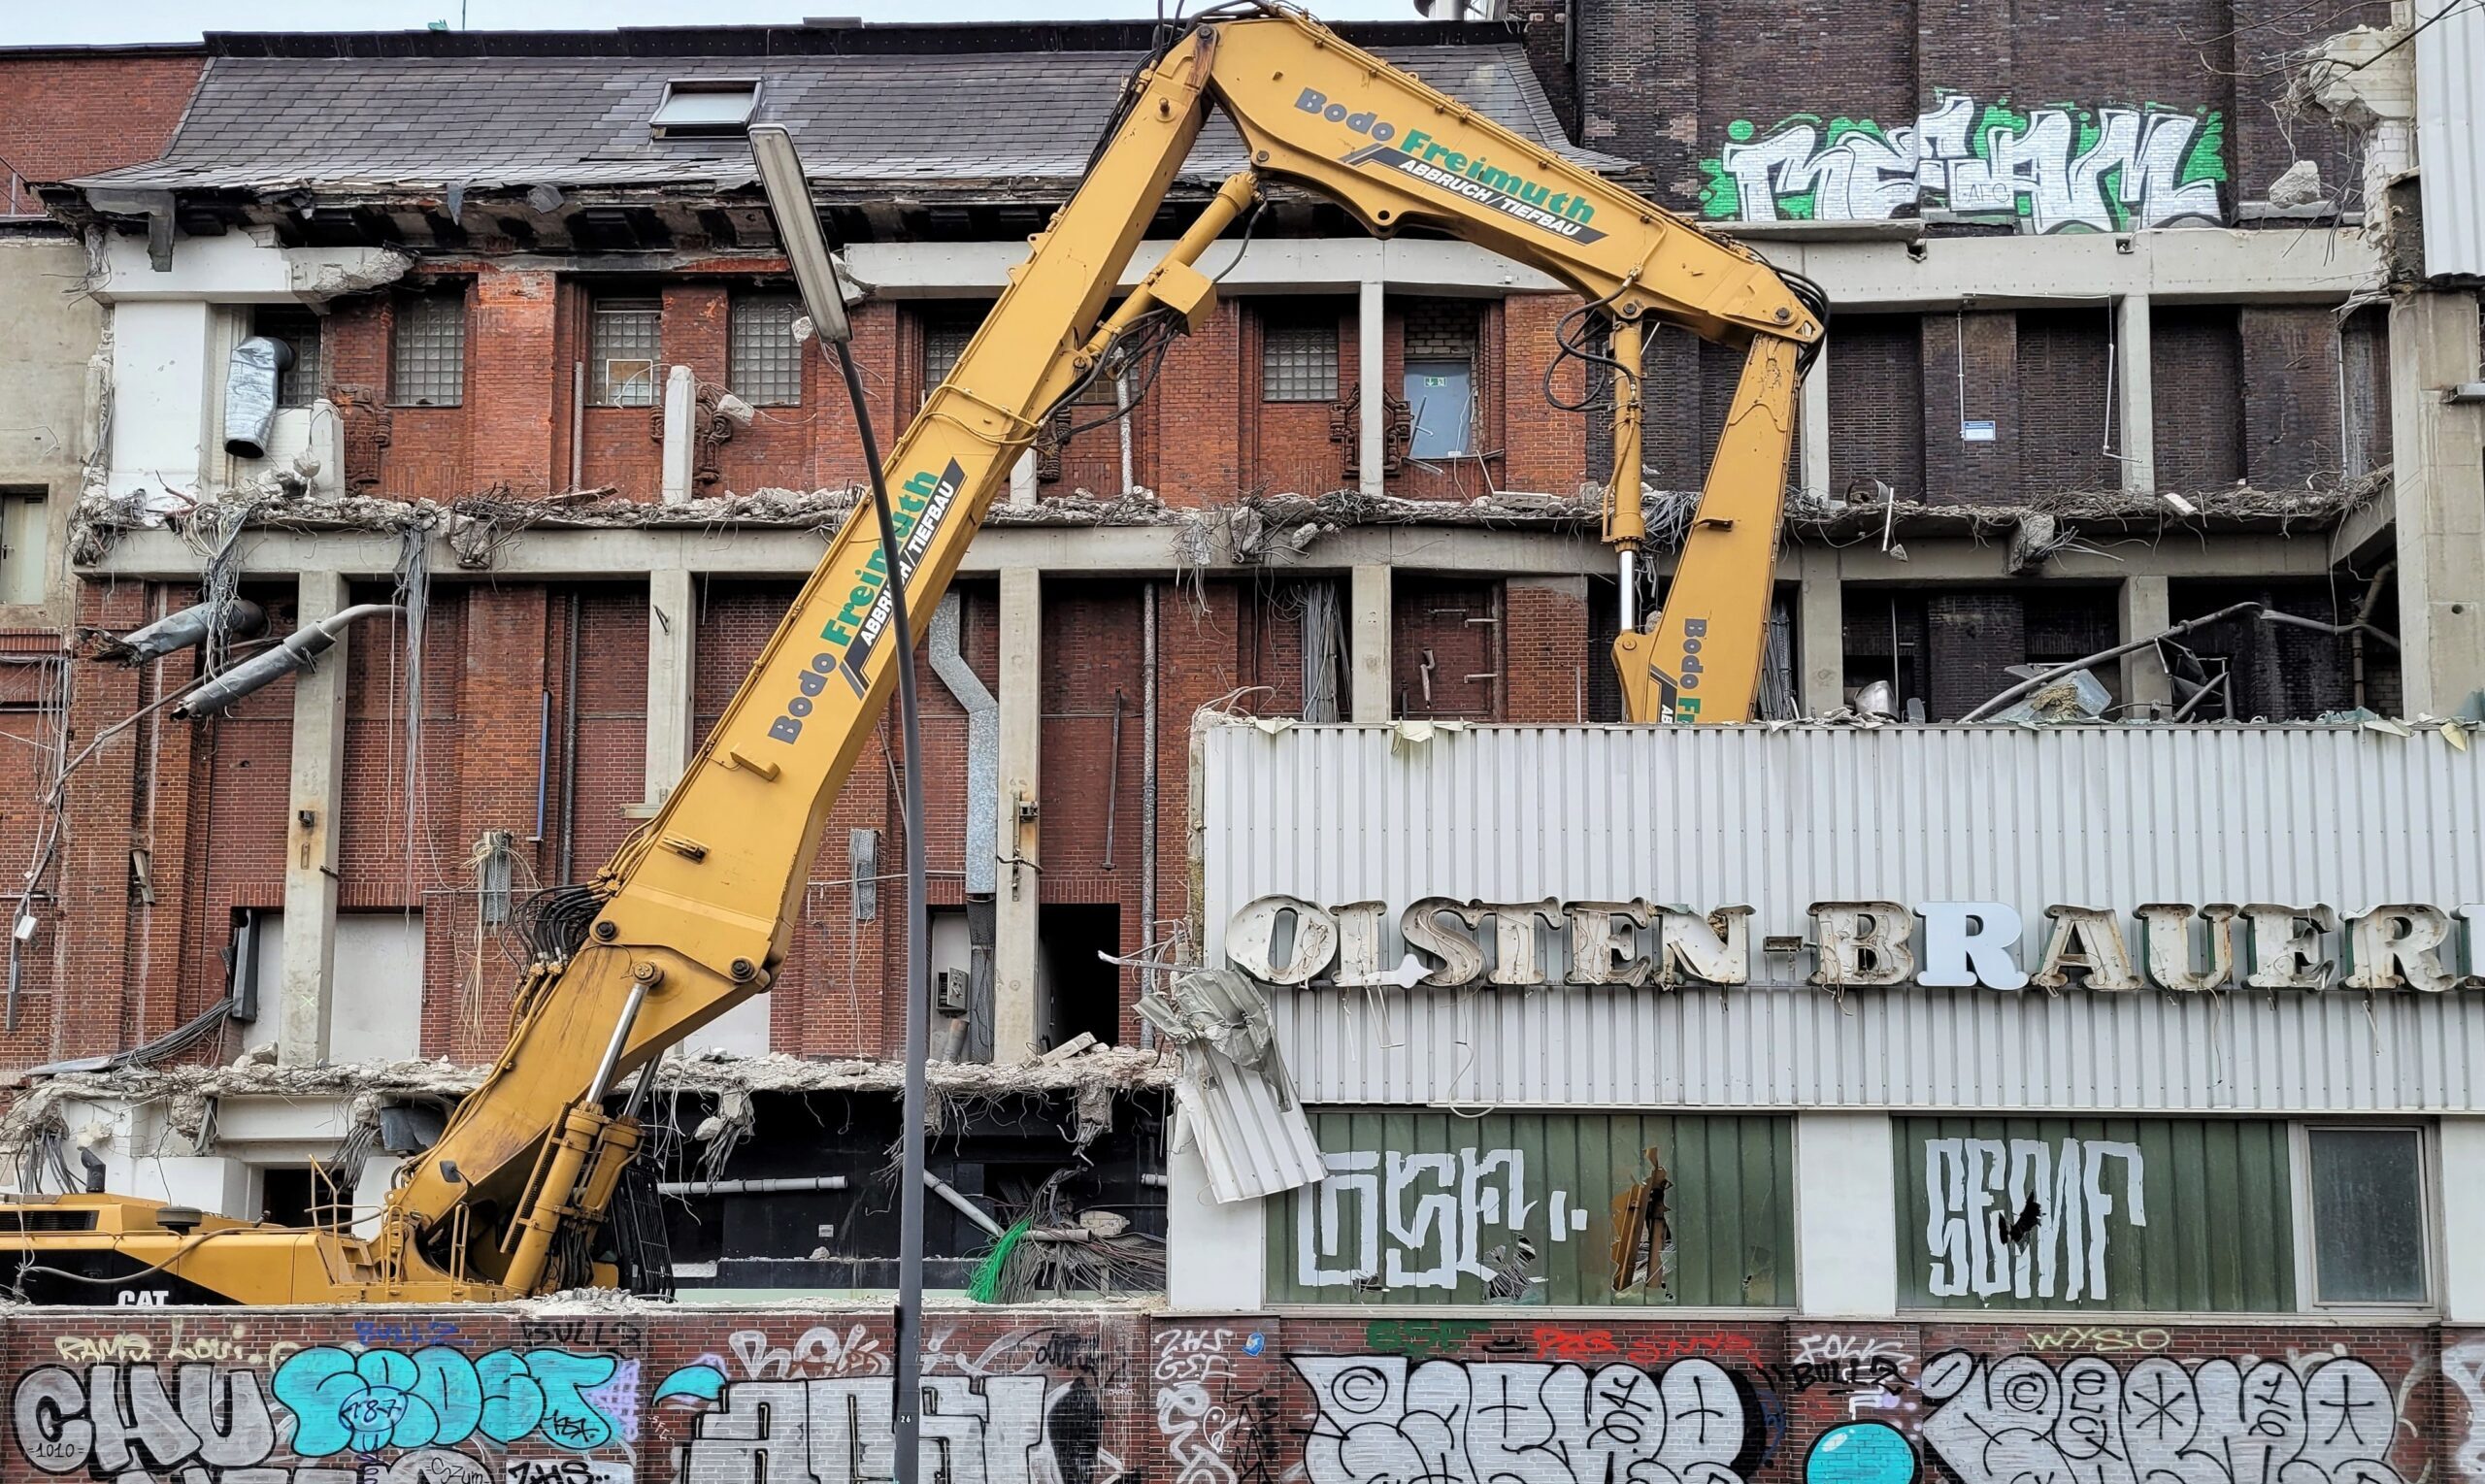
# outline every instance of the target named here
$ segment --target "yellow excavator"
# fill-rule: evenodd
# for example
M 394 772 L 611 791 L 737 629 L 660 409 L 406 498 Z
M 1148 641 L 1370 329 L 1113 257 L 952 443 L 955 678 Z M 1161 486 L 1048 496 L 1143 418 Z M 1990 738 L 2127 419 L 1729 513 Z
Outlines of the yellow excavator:
M 1652 321 L 1747 349 L 1744 369 L 1660 616 L 1644 627 L 1626 614 L 1614 652 L 1630 720 L 1683 724 L 1748 720 L 1761 664 L 1798 380 L 1826 331 L 1827 305 L 1809 284 L 1511 131 L 1284 7 L 1256 0 L 1209 12 L 1157 49 L 1132 78 L 1083 182 L 1040 236 L 950 375 L 929 397 L 886 461 L 909 611 L 932 612 L 1013 463 L 1062 407 L 1136 338 L 1188 331 L 1214 312 L 1217 288 L 1197 262 L 1273 181 L 1334 199 L 1376 235 L 1435 228 L 1543 271 L 1583 297 L 1582 327 L 1565 346 L 1611 379 L 1614 460 L 1604 536 L 1620 553 L 1626 606 L 1641 539 L 1640 350 Z M 897 683 L 885 564 L 869 504 L 847 520 L 666 804 L 582 893 L 560 949 L 530 968 L 515 995 L 509 1045 L 431 1147 L 407 1165 L 369 1236 L 246 1223 L 141 1200 L 95 1194 L 0 1196 L 0 1284 L 34 1302 L 270 1304 L 494 1301 L 617 1281 L 611 1246 L 598 1237 L 642 1138 L 636 1111 L 663 1051 L 768 985 L 785 956 L 824 820 Z M 1250 168 L 1227 180 L 1178 241 L 1108 315 L 1106 308 L 1213 104 L 1246 141 Z

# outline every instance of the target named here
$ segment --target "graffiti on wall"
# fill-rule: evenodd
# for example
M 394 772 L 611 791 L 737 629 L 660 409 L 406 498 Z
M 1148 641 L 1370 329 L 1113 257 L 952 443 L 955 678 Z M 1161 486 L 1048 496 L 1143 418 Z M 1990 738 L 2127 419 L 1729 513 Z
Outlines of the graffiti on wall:
M 551 1349 L 499 1349 L 473 1356 L 447 1345 L 416 1349 L 315 1347 L 292 1350 L 262 1380 L 258 1369 L 205 1362 L 46 1365 L 22 1373 L 12 1396 L 11 1422 L 18 1454 L 45 1474 L 179 1475 L 188 1484 L 277 1484 L 354 1479 L 362 1462 L 387 1455 L 389 1484 L 503 1484 L 538 1460 L 508 1457 L 516 1448 L 542 1453 L 547 1484 L 566 1479 L 560 1459 L 636 1440 L 638 1361 Z M 627 1467 L 603 1464 L 588 1484 L 613 1484 L 628 1476 Z M 346 1454 L 340 1468 L 283 1467 L 283 1455 L 315 1466 Z
M 2015 223 L 2026 232 L 2110 231 L 2222 222 L 2218 187 L 2227 180 L 2223 116 L 2218 111 L 2144 107 L 2050 105 L 2020 112 L 2003 99 L 1984 102 L 1955 91 L 1908 124 L 1886 127 L 1871 119 L 1796 115 L 1765 129 L 1738 119 L 1718 155 L 1703 160 L 1702 214 L 1717 219 L 1872 221 L 1944 209 L 1959 215 Z
M 2189 1365 L 2168 1357 L 2143 1358 L 2124 1368 L 2093 1356 L 2058 1363 L 2026 1354 L 1991 1362 L 1955 1350 L 1927 1362 L 1918 1384 L 1927 1400 L 1940 1403 L 1921 1425 L 1920 1438 L 1963 1484 L 2007 1484 L 2045 1479 L 2100 1484 L 2167 1480 L 2200 1484 L 2401 1484 L 2387 1458 L 2400 1426 L 2397 1397 L 2371 1366 L 2352 1356 L 2324 1356 L 2301 1371 L 2280 1361 L 2213 1359 Z
M 961 1342 L 952 1330 L 926 1341 L 919 1430 L 922 1478 L 942 1484 L 1113 1484 L 1128 1468 L 1104 1443 L 1106 1395 L 1122 1391 L 1122 1377 L 1092 1335 L 1034 1327 L 978 1346 Z M 867 1484 L 895 1479 L 893 1395 L 876 1347 L 865 1352 L 847 1336 L 833 1349 L 835 1357 L 869 1356 L 854 1374 L 805 1374 L 837 1364 L 826 1348 L 790 1347 L 822 1358 L 808 1366 L 790 1353 L 779 1367 L 773 1346 L 735 1346 L 760 1379 L 738 1379 L 708 1359 L 673 1371 L 656 1384 L 651 1401 L 697 1409 L 678 1457 L 679 1476 L 706 1484 Z
M 2454 1468 L 2467 1479 L 2485 1479 L 2485 1339 L 2469 1339 L 2443 1349 L 2442 1368 L 2445 1378 L 2457 1389 L 2468 1409 L 2468 1426 L 2453 1459 Z
M 1258 1388 L 1236 1393 L 1237 1360 L 1261 1356 L 1267 1347 L 1264 1333 L 1218 1326 L 1161 1327 L 1152 1336 L 1156 1424 L 1176 1484 L 1274 1484 L 1280 1475 L 1275 1400 Z
M 2038 1139 L 1926 1138 L 1923 1173 L 1930 1216 L 1924 1236 L 1930 1266 L 1927 1289 L 1934 1296 L 2041 1298 L 2105 1303 L 2109 1298 L 2105 1262 L 2114 1229 L 2146 1226 L 2143 1152 L 2134 1142 L 2065 1138 L 2057 1148 Z
M 1407 1481 L 1512 1481 L 1518 1484 L 1740 1484 L 1758 1465 L 1765 1437 L 1758 1412 L 1728 1373 L 1709 1360 L 1680 1360 L 1656 1372 L 1619 1362 L 1593 1369 L 1574 1364 L 1433 1360 L 1411 1365 L 1407 1356 L 1295 1357 L 1290 1363 L 1311 1389 L 1317 1416 L 1304 1443 L 1309 1484 L 1403 1484 Z
M 1529 1198 L 1525 1149 L 1466 1147 L 1435 1153 L 1355 1150 L 1324 1154 L 1327 1178 L 1296 1198 L 1298 1278 L 1308 1288 L 1373 1285 L 1387 1290 L 1450 1290 L 1465 1276 L 1483 1281 L 1491 1298 L 1525 1303 L 1541 1281 L 1531 1272 L 1535 1247 L 1525 1229 L 1539 1203 Z M 1542 1193 L 1550 1240 L 1566 1243 L 1587 1228 L 1590 1212 L 1565 1189 Z

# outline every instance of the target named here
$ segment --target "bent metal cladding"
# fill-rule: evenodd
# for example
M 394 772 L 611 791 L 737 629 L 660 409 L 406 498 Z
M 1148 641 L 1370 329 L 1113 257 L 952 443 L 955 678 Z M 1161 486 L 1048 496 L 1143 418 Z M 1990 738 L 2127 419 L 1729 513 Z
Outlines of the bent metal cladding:
M 2031 934 L 2018 909 L 1994 902 L 1902 903 L 1861 900 L 1810 904 L 1804 937 L 1764 940 L 1769 953 L 1811 953 L 1810 984 L 1833 989 L 1917 985 L 1929 988 L 2058 989 L 2076 981 L 2095 991 L 2323 990 L 2485 991 L 2485 905 L 2387 904 L 2344 914 L 2328 905 L 2149 903 L 2130 911 L 2068 905 L 2048 907 L 2043 927 Z M 1430 896 L 1411 902 L 1396 918 L 1397 933 L 1423 972 L 1414 982 L 1428 987 L 1691 984 L 1737 987 L 1752 980 L 1752 907 L 1721 907 L 1706 912 L 1640 900 L 1493 903 Z M 1267 983 L 1283 986 L 1405 982 L 1384 973 L 1384 903 L 1361 902 L 1324 907 L 1292 896 L 1269 894 L 1244 905 L 1228 925 L 1223 951 L 1233 967 Z M 2026 967 L 2022 938 L 2031 939 L 2034 968 Z

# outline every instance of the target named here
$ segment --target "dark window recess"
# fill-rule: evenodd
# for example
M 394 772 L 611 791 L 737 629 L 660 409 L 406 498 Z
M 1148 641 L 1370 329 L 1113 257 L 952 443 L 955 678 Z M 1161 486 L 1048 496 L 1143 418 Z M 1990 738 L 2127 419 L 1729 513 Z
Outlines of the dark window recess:
M 2154 467 L 2157 487 L 2179 492 L 2225 488 L 2245 477 L 2242 347 L 2238 312 L 2231 306 L 2156 306 L 2150 315 Z
M 252 312 L 251 335 L 284 343 L 292 353 L 291 363 L 279 375 L 278 401 L 281 407 L 307 407 L 323 393 L 321 317 L 307 308 L 288 306 L 262 306 Z
M 2406 1128 L 2314 1128 L 2307 1131 L 2316 1298 L 2322 1303 L 2420 1303 L 2428 1298 L 2425 1177 L 2421 1133 Z
M 1092 1035 L 1099 1043 L 1114 1044 L 1119 1037 L 1122 971 L 1097 957 L 1100 952 L 1120 955 L 1119 906 L 1046 904 L 1039 907 L 1039 940 L 1050 997 L 1050 1046 L 1061 1045 L 1082 1034 Z
M 1884 484 L 1901 499 L 1920 499 L 1924 489 L 1924 400 L 1921 325 L 1917 315 L 1839 315 L 1836 352 L 1826 363 L 1831 422 L 1830 493 L 1852 502 L 1877 502 Z
M 2177 702 L 2193 696 L 2195 686 L 2210 687 L 2189 715 L 2196 719 L 2297 721 L 2361 705 L 2394 714 L 2400 690 L 2398 651 L 2369 636 L 2363 640 L 2246 617 L 2196 630 L 2183 637 L 2172 655 Z M 2181 622 L 2245 601 L 2261 602 L 2280 611 L 2328 623 L 2349 622 L 2362 610 L 2369 590 L 2363 582 L 2313 580 L 2282 582 L 2175 582 L 2170 586 L 2170 617 Z M 2385 632 L 2397 632 L 2396 585 L 2384 580 L 2366 620 Z
M 1408 457 L 1422 462 L 1474 454 L 1478 314 L 1474 305 L 1458 300 L 1417 299 L 1408 301 L 1405 312 L 1403 394 L 1412 412 Z
M 1263 320 L 1261 357 L 1262 400 L 1273 402 L 1334 402 L 1338 396 L 1340 324 L 1336 315 L 1271 311 Z
M 1503 695 L 1502 587 L 1498 581 L 1463 581 L 1402 574 L 1393 584 L 1392 668 L 1395 715 L 1412 718 L 1499 719 Z
M 989 304 L 977 303 L 967 305 L 944 305 L 928 308 L 922 312 L 922 344 L 921 389 L 924 397 L 949 376 L 990 310 Z
M 2392 463 L 2392 439 L 2387 310 L 2369 308 L 2357 311 L 2341 326 L 2343 449 L 2344 473 L 2351 478 L 2363 477 Z
M 2077 311 L 2021 311 L 2016 317 L 2020 489 L 2024 495 L 2120 488 L 2120 466 L 2106 451 L 2116 444 L 2108 310 L 2101 306 Z M 1971 346 L 1969 399 L 1972 417 L 1993 415 L 1979 411 L 1974 353 Z M 1962 490 L 1962 497 L 1987 502 L 1994 497 Z
M 594 299 L 589 315 L 589 403 L 601 407 L 653 407 L 659 397 L 662 302 L 653 296 L 604 295 Z
M 466 338 L 466 315 L 463 290 L 445 290 L 403 297 L 396 306 L 391 349 L 390 400 L 395 406 L 445 407 L 462 405 Z
M 752 292 L 733 297 L 727 379 L 732 391 L 756 406 L 798 406 L 802 400 L 802 371 L 804 345 L 794 338 L 794 323 L 801 313 L 799 298 L 790 292 Z

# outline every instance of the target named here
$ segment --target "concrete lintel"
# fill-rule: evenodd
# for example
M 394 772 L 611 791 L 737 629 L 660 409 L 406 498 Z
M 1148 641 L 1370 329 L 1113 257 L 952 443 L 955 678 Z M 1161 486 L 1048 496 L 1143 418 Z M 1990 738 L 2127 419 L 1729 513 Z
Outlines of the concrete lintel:
M 2384 483 L 2367 502 L 2348 514 L 2331 533 L 2330 549 L 2333 564 L 2362 566 L 2390 557 L 2396 519 L 2396 482 Z
M 994 1061 L 1015 1063 L 1035 1050 L 1049 1022 L 1049 1007 L 1041 1003 L 1039 919 L 1041 846 L 1041 818 L 1031 813 L 1041 790 L 1041 672 L 1043 612 L 1042 572 L 1028 566 L 1002 570 L 999 582 L 998 787 L 998 888 L 995 901 L 994 987 Z
M 1459 242 L 1409 239 L 1385 242 L 1361 237 L 1345 239 L 1264 239 L 1255 241 L 1218 286 L 1223 295 L 1317 291 L 1348 292 L 1369 281 L 1431 293 L 1548 292 L 1563 287 L 1550 278 L 1481 247 Z M 1020 241 L 934 244 L 854 244 L 845 253 L 856 279 L 872 284 L 876 294 L 895 299 L 995 295 L 1007 284 L 1009 272 L 1026 259 L 1029 248 Z M 1131 288 L 1159 263 L 1170 243 L 1143 242 L 1120 278 L 1121 288 Z M 1206 272 L 1222 273 L 1234 248 L 1229 243 L 1211 247 L 1202 262 Z
M 2333 302 L 2381 282 L 2379 257 L 2359 232 L 2347 229 L 2270 230 L 2183 228 L 2119 234 L 1936 238 L 1911 243 L 1885 241 L 1766 241 L 1754 245 L 1770 260 L 1815 278 L 1841 311 L 1953 307 L 1968 295 L 1992 308 L 2140 295 L 2172 302 Z
M 737 578 L 809 576 L 824 551 L 818 535 L 798 530 L 573 529 L 536 527 L 504 547 L 488 577 L 515 580 L 612 579 L 669 570 Z M 1222 548 L 1211 554 L 1212 574 L 1337 574 L 1367 566 L 1525 575 L 1610 577 L 1613 557 L 1590 533 L 1456 526 L 1367 525 L 1334 531 L 1290 562 L 1237 563 Z M 2112 555 L 2067 551 L 2048 562 L 2045 577 L 2118 581 L 2135 571 L 2177 577 L 2319 576 L 2329 570 L 2330 541 L 2317 531 L 2291 538 L 2266 532 L 2205 537 L 2171 529 L 2156 538 L 2091 531 L 2087 539 Z M 998 526 L 978 532 L 961 566 L 960 575 L 986 578 L 1019 567 L 1065 575 L 1160 577 L 1188 570 L 1174 526 L 1096 527 Z M 1784 572 L 1793 572 L 1793 552 L 1824 554 L 1830 575 L 1846 581 L 1996 581 L 2005 577 L 2002 542 L 1926 536 L 1906 538 L 1907 562 L 1885 555 L 1871 541 L 1839 549 L 1792 540 Z M 373 579 L 393 575 L 401 549 L 393 538 L 368 534 L 263 531 L 243 540 L 245 575 L 279 579 L 315 568 Z M 196 581 L 197 554 L 170 531 L 125 532 L 103 562 L 80 573 L 93 579 Z M 443 540 L 433 547 L 433 570 L 445 580 L 461 569 Z
M 159 273 L 152 269 L 144 238 L 112 236 L 105 245 L 105 271 L 93 292 L 105 304 L 175 300 L 281 304 L 321 300 L 381 286 L 402 277 L 413 264 L 408 255 L 387 247 L 284 247 L 277 245 L 271 232 L 241 232 L 210 237 L 184 237 L 177 240 L 172 271 Z
M 645 756 L 646 805 L 661 805 L 683 775 L 692 747 L 696 645 L 697 594 L 694 574 L 679 568 L 650 571 Z
M 347 666 L 352 637 L 349 632 L 294 681 L 283 895 L 284 931 L 282 938 L 277 1004 L 279 1060 L 285 1065 L 316 1065 L 327 1060 L 338 901 L 339 828 L 346 720 Z M 324 620 L 348 606 L 348 578 L 337 571 L 302 571 L 298 580 L 298 623 L 305 626 Z

